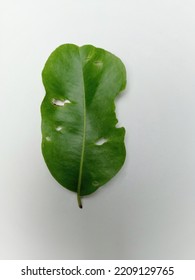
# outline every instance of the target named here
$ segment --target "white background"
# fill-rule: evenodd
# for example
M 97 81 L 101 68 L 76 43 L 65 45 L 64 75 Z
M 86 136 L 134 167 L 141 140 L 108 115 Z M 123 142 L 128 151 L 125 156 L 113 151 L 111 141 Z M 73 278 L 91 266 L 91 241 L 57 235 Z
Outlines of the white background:
M 195 2 L 191 0 L 69 0 L 0 0 L 0 95 L 1 99 L 0 122 L 0 259 L 195 259 L 195 95 Z M 104 48 L 120 57 L 126 66 L 128 77 L 128 86 L 117 103 L 117 114 L 121 125 L 126 128 L 126 143 L 127 155 L 126 162 L 119 174 L 104 187 L 91 196 L 83 199 L 84 210 L 77 208 L 76 195 L 61 187 L 51 176 L 42 158 L 40 146 L 41 141 L 40 122 L 40 104 L 44 96 L 44 90 L 41 79 L 41 72 L 47 58 L 54 49 L 64 43 L 74 43 L 79 45 L 90 44 Z

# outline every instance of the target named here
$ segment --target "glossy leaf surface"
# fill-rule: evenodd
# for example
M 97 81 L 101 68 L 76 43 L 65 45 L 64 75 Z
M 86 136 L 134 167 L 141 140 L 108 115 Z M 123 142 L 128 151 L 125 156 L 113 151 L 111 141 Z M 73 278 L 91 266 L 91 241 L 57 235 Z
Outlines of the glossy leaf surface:
M 44 99 L 41 106 L 42 122 L 42 152 L 46 163 L 52 175 L 60 184 L 68 189 L 77 193 L 79 206 L 82 207 L 80 197 L 91 194 L 107 182 L 119 171 L 123 164 L 125 159 L 125 147 L 124 142 L 125 128 L 116 128 L 117 122 L 114 100 L 119 93 L 125 88 L 126 82 L 126 73 L 125 68 L 121 60 L 112 54 L 102 49 L 90 45 L 86 45 L 81 47 L 71 44 L 66 44 L 59 47 L 51 54 L 46 63 L 42 73 L 43 82 L 46 92 Z

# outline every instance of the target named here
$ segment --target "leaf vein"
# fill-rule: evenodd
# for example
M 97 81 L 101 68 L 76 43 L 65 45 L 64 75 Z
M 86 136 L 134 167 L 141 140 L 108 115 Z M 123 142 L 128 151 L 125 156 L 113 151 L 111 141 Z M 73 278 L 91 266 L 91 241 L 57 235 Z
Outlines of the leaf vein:
M 83 135 L 82 144 L 81 157 L 79 170 L 79 174 L 77 190 L 77 198 L 79 207 L 82 208 L 81 195 L 80 197 L 81 190 L 82 176 L 83 172 L 83 168 L 84 156 L 85 151 L 86 133 L 86 101 L 85 92 L 86 94 L 85 87 L 84 76 L 83 69 L 83 65 L 82 68 L 82 74 L 83 92 L 83 96 L 84 94 L 83 101 Z M 80 56 L 80 61 L 81 59 L 81 54 Z M 79 53 L 80 55 L 80 51 L 79 49 Z M 82 66 L 82 62 L 81 60 L 81 64 Z

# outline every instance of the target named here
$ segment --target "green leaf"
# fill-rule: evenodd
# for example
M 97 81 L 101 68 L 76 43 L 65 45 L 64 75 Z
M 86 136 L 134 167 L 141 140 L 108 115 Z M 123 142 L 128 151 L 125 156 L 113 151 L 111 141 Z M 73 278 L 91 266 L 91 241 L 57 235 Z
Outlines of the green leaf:
M 81 47 L 71 44 L 65 44 L 57 48 L 49 57 L 44 67 L 42 74 L 43 82 L 46 92 L 44 99 L 41 106 L 42 124 L 42 152 L 46 163 L 53 177 L 64 187 L 77 193 L 78 203 L 82 209 L 81 197 L 92 193 L 107 182 L 119 171 L 123 164 L 126 156 L 124 141 L 125 129 L 116 127 L 118 121 L 115 112 L 115 105 L 114 101 L 119 92 L 125 88 L 126 82 L 126 73 L 125 68 L 121 60 L 111 53 L 99 48 L 90 45 L 86 45 Z

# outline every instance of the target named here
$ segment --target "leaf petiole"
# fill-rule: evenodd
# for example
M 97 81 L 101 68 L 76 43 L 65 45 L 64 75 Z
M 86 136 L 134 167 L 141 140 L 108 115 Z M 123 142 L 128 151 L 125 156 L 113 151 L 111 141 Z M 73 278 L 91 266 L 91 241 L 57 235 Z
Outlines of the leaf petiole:
M 77 199 L 79 208 L 83 209 L 81 208 L 83 208 L 82 205 L 81 198 L 79 193 L 77 193 Z

